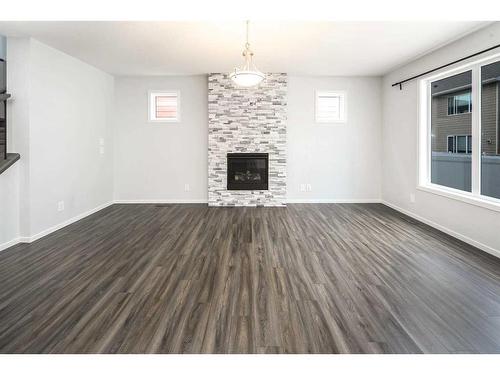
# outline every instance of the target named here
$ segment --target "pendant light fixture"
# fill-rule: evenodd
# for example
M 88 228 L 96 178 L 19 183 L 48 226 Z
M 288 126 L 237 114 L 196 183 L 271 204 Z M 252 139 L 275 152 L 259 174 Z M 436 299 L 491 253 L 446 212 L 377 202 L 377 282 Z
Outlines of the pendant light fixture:
M 263 81 L 265 77 L 263 73 L 258 70 L 253 62 L 253 53 L 250 49 L 249 38 L 249 21 L 246 21 L 246 41 L 245 48 L 242 54 L 245 60 L 244 65 L 240 68 L 235 68 L 233 72 L 229 76 L 232 81 L 238 86 L 245 87 L 252 87 L 257 85 Z

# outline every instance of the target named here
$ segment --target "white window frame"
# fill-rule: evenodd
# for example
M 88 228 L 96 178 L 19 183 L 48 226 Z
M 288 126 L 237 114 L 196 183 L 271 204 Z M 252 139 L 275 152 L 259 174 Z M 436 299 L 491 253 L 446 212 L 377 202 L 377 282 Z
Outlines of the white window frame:
M 347 123 L 347 92 L 340 90 L 315 90 L 315 122 L 319 124 L 343 124 Z M 340 100 L 339 107 L 339 120 L 326 120 L 319 118 L 319 102 L 318 97 L 326 94 L 333 96 L 339 96 Z
M 148 122 L 153 123 L 179 123 L 181 120 L 181 95 L 180 90 L 173 90 L 152 90 L 148 91 Z M 167 119 L 163 118 L 156 118 L 156 106 L 155 100 L 152 99 L 157 96 L 166 95 L 170 95 L 175 94 L 177 98 L 177 114 L 176 118 Z
M 500 199 L 481 195 L 480 191 L 481 175 L 481 93 L 482 89 L 480 75 L 482 66 L 500 61 L 500 52 L 481 59 L 477 59 L 452 69 L 419 80 L 419 95 L 418 110 L 419 116 L 418 139 L 418 184 L 417 189 L 423 191 L 443 196 L 474 205 L 500 212 Z M 471 156 L 472 182 L 472 192 L 469 192 L 431 183 L 431 99 L 431 82 L 465 72 L 470 70 L 472 74 L 471 101 L 472 108 L 476 108 L 472 112 L 472 152 Z

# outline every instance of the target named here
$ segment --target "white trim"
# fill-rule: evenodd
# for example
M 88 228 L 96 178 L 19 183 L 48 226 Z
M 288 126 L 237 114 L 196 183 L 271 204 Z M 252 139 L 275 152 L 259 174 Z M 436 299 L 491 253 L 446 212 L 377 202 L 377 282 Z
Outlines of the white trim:
M 315 90 L 315 124 L 347 124 L 347 92 L 340 90 Z M 339 98 L 339 120 L 318 120 L 318 98 L 321 94 L 325 95 L 338 96 Z
M 199 204 L 208 204 L 208 199 L 117 199 L 112 203 L 117 204 Z M 289 199 L 285 199 L 284 203 L 354 203 L 380 203 L 383 201 L 379 198 L 345 199 L 311 199 L 291 198 Z
M 115 199 L 113 203 L 116 204 L 196 204 L 194 203 L 208 204 L 208 199 L 180 199 L 176 198 L 174 199 Z
M 480 68 L 478 69 L 474 68 L 472 71 L 471 103 L 473 109 L 471 119 L 472 150 L 471 161 L 471 193 L 476 196 L 480 196 L 480 188 L 481 180 L 480 182 L 481 156 L 481 117 L 482 89 Z
M 431 101 L 430 92 L 430 85 L 428 85 L 426 80 L 419 80 L 419 99 L 417 104 L 418 108 L 417 147 L 417 180 L 419 185 L 423 185 L 426 181 L 430 180 L 429 170 L 430 172 L 430 160 L 428 156 L 429 152 L 430 129 L 427 125 L 430 121 L 430 113 L 429 109 Z
M 75 216 L 63 222 L 29 237 L 21 237 L 21 242 L 25 242 L 30 243 L 35 241 L 43 237 L 71 224 L 112 205 L 114 203 L 111 201 L 94 208 L 81 214 Z
M 285 203 L 345 203 L 381 203 L 400 212 L 465 242 L 499 258 L 500 256 L 500 251 L 481 243 L 461 234 L 422 217 L 379 198 L 374 198 L 370 199 L 287 199 Z M 196 203 L 207 203 L 207 199 L 193 199 L 189 200 L 173 199 L 163 200 L 117 200 L 106 203 L 86 212 L 76 216 L 60 224 L 56 225 L 33 236 L 29 237 L 19 237 L 4 243 L 0 245 L 0 251 L 4 250 L 19 243 L 30 243 L 35 241 L 73 223 L 99 211 L 114 204 L 139 204 L 154 203 L 158 204 L 175 203 L 183 204 Z M 428 190 L 420 187 L 419 190 Z M 457 199 L 455 194 L 452 198 Z M 498 209 L 500 212 L 500 205 Z
M 445 187 L 439 185 L 433 184 L 426 184 L 428 185 L 417 186 L 417 190 L 419 190 L 439 195 L 466 203 L 484 208 L 491 210 L 500 212 L 500 200 L 493 198 L 489 198 L 486 196 L 476 196 L 471 193 L 456 189 Z
M 21 242 L 21 241 L 20 237 L 19 237 L 12 240 L 6 242 L 2 244 L 0 244 L 0 251 L 4 250 L 17 244 Z
M 148 90 L 148 123 L 181 123 L 181 95 L 180 90 L 171 89 L 169 90 Z M 152 100 L 153 95 L 157 95 L 158 94 L 176 94 L 177 101 L 176 114 L 176 119 L 158 119 L 154 114 L 156 109 Z
M 75 216 L 61 223 L 40 232 L 34 235 L 30 236 L 21 236 L 14 239 L 3 244 L 0 244 L 0 251 L 19 243 L 31 243 L 54 232 L 78 221 L 99 211 L 112 205 L 114 202 L 110 201 L 94 208 L 90 210 Z
M 356 198 L 352 199 L 348 198 L 344 199 L 311 199 L 293 198 L 289 198 L 284 201 L 291 204 L 296 203 L 382 203 L 382 200 L 379 198 L 364 198 L 358 199 Z
M 415 219 L 434 228 L 473 246 L 496 257 L 500 258 L 500 250 L 491 247 L 459 233 L 455 231 L 434 222 L 430 220 L 424 218 L 416 214 L 406 210 L 384 200 L 381 203 L 391 208 Z

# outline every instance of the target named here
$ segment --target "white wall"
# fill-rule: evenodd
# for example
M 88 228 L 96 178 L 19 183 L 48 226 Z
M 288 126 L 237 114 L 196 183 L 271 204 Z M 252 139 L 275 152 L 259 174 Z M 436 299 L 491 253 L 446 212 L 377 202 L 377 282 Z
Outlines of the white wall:
M 207 137 L 208 125 L 207 102 L 207 80 L 205 76 L 183 76 L 179 77 L 119 77 L 115 79 L 115 175 L 115 199 L 119 201 L 186 202 L 205 202 L 207 198 Z M 289 77 L 287 136 L 288 157 L 287 179 L 288 197 L 290 201 L 371 201 L 380 199 L 381 152 L 381 78 L 293 77 Z M 340 89 L 348 92 L 348 123 L 344 125 L 319 125 L 314 123 L 314 94 L 316 89 Z M 181 93 L 181 123 L 152 124 L 148 122 L 148 90 L 179 89 Z M 312 192 L 298 192 L 300 183 L 312 184 Z M 186 192 L 183 187 L 186 183 L 190 185 L 190 191 Z
M 19 231 L 19 199 L 18 195 L 19 191 L 19 187 L 18 164 L 16 164 L 0 175 L 0 250 L 11 245 L 11 240 L 16 237 Z M 6 57 L 6 38 L 0 35 L 0 58 L 5 59 Z M 10 147 L 8 152 L 11 152 Z
M 21 153 L 21 159 L 17 164 L 17 182 L 2 183 L 2 189 L 9 189 L 6 196 L 17 197 L 17 207 L 2 212 L 1 223 L 10 222 L 17 216 L 18 227 L 0 238 L 0 244 L 19 238 L 23 240 L 32 240 L 57 227 L 111 202 L 113 197 L 113 178 L 112 167 L 113 148 L 111 117 L 113 86 L 113 77 L 61 52 L 32 39 L 18 38 L 9 38 L 7 47 L 8 67 L 8 89 L 13 97 L 9 104 L 9 150 Z M 100 154 L 100 137 L 105 140 L 105 154 Z M 65 207 L 63 211 L 56 210 L 58 201 L 64 201 Z
M 289 202 L 370 201 L 381 200 L 381 79 L 374 77 L 306 77 L 290 76 L 288 90 L 288 107 L 287 140 L 288 153 L 287 168 L 287 193 Z M 315 124 L 315 90 L 341 90 L 347 92 L 347 124 Z M 311 184 L 311 192 L 300 192 L 299 188 L 301 184 Z
M 7 71 L 7 85 L 8 91 L 12 96 L 8 101 L 8 150 L 21 154 L 21 159 L 16 162 L 16 167 L 19 168 L 18 176 L 19 182 L 19 202 L 14 202 L 17 204 L 19 212 L 19 231 L 18 235 L 30 237 L 29 229 L 30 227 L 29 170 L 30 150 L 29 96 L 30 76 L 29 72 L 30 62 L 30 40 L 26 38 L 9 38 L 8 48 Z M 8 63 L 11 59 L 13 64 Z
M 0 57 L 1 59 L 5 59 L 6 55 L 6 37 L 0 35 Z
M 34 235 L 69 219 L 112 201 L 112 163 L 113 151 L 111 116 L 113 89 L 113 77 L 76 59 L 32 39 L 30 54 L 30 209 L 30 234 Z M 64 201 L 65 209 L 61 212 L 56 211 L 58 201 Z M 104 154 L 100 154 L 100 138 L 104 139 Z
M 8 92 L 13 96 L 7 103 L 7 113 L 8 151 L 21 154 L 21 159 L 12 166 L 0 176 L 0 250 L 4 249 L 17 242 L 20 236 L 29 234 L 23 233 L 22 229 L 29 228 L 29 203 L 28 184 L 29 170 L 28 166 L 29 156 L 29 107 L 28 103 L 29 75 L 28 65 L 29 55 L 29 39 L 14 39 L 9 45 L 7 63 L 8 61 L 7 79 Z M 9 59 L 16 63 L 12 66 L 8 63 Z
M 0 251 L 14 244 L 19 235 L 19 225 L 20 221 L 19 214 L 19 164 L 16 163 L 3 173 L 0 176 Z
M 115 81 L 115 127 L 114 131 L 115 163 L 114 169 L 115 199 L 119 201 L 207 202 L 208 109 L 208 89 L 206 76 L 177 76 L 175 77 L 118 77 Z M 148 90 L 170 90 L 179 90 L 181 97 L 181 123 L 148 123 Z M 189 184 L 191 191 L 185 191 L 185 184 Z
M 489 47 L 500 42 L 500 24 L 496 23 L 434 52 L 383 77 L 383 125 L 382 134 L 383 142 L 382 163 L 383 167 L 382 180 L 382 196 L 386 202 L 475 245 L 500 256 L 500 212 L 498 212 L 427 192 L 417 190 L 417 155 L 418 103 L 418 81 L 413 81 L 404 85 L 402 91 L 390 85 L 395 82 Z M 415 203 L 410 203 L 410 194 L 415 194 L 416 199 Z
M 11 240 L 12 235 L 31 237 L 111 201 L 113 197 L 122 201 L 165 201 L 202 202 L 207 200 L 207 86 L 206 76 L 160 77 L 125 77 L 116 79 L 114 87 L 115 102 L 112 110 L 113 78 L 106 74 L 58 51 L 30 39 L 9 40 L 8 47 L 9 70 L 9 80 L 18 81 L 10 90 L 14 97 L 9 106 L 10 150 L 21 153 L 22 161 L 1 176 L 2 195 L 10 198 L 1 200 L 0 244 Z M 403 91 L 389 86 L 393 82 L 497 43 L 500 38 L 500 24 L 495 24 L 420 59 L 385 76 L 382 82 L 377 78 L 289 77 L 288 97 L 288 197 L 290 201 L 359 201 L 383 199 L 387 203 L 487 250 L 500 249 L 499 223 L 500 213 L 441 196 L 417 190 L 417 83 L 406 84 Z M 337 89 L 348 91 L 348 122 L 344 125 L 318 125 L 314 123 L 314 93 L 315 89 Z M 181 92 L 182 123 L 150 124 L 147 120 L 147 91 L 178 88 Z M 106 154 L 99 155 L 99 137 L 105 138 Z M 311 184 L 312 192 L 298 192 L 300 184 Z M 56 212 L 58 200 L 65 200 L 66 211 Z M 7 217 L 18 218 L 18 225 L 5 225 Z M 111 109 L 115 115 L 113 130 L 110 125 Z M 410 194 L 416 194 L 416 203 L 410 203 Z M 12 204 L 18 196 L 19 208 Z M 190 191 L 185 191 L 184 184 L 190 184 Z

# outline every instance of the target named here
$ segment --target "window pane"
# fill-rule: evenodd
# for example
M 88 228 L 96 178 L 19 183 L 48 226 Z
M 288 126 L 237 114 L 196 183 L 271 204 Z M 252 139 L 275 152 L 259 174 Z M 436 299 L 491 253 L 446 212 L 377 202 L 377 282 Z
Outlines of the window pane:
M 448 136 L 448 152 L 454 152 L 455 148 L 454 147 L 454 137 L 452 136 Z
M 454 107 L 455 99 L 454 101 L 454 96 L 450 96 L 452 97 L 448 97 L 448 115 L 453 115 L 455 112 Z
M 457 153 L 466 153 L 466 136 L 458 136 L 457 139 Z
M 177 114 L 177 98 L 172 96 L 156 96 L 156 118 L 176 118 Z
M 456 113 L 460 114 L 461 113 L 465 113 L 469 112 L 470 106 L 470 100 L 471 96 L 470 93 L 465 93 L 467 94 L 458 95 L 455 97 L 456 103 Z
M 496 198 L 500 198 L 500 156 L 499 143 L 500 139 L 499 134 L 500 103 L 499 94 L 500 66 L 500 61 L 481 67 L 481 83 L 482 87 L 481 94 L 481 194 Z
M 465 191 L 471 191 L 471 154 L 466 151 L 472 147 L 467 145 L 467 138 L 471 139 L 472 129 L 472 117 L 470 109 L 472 75 L 471 70 L 463 73 L 440 80 L 431 83 L 431 163 L 431 182 L 437 184 Z M 453 147 L 449 147 L 453 141 Z

